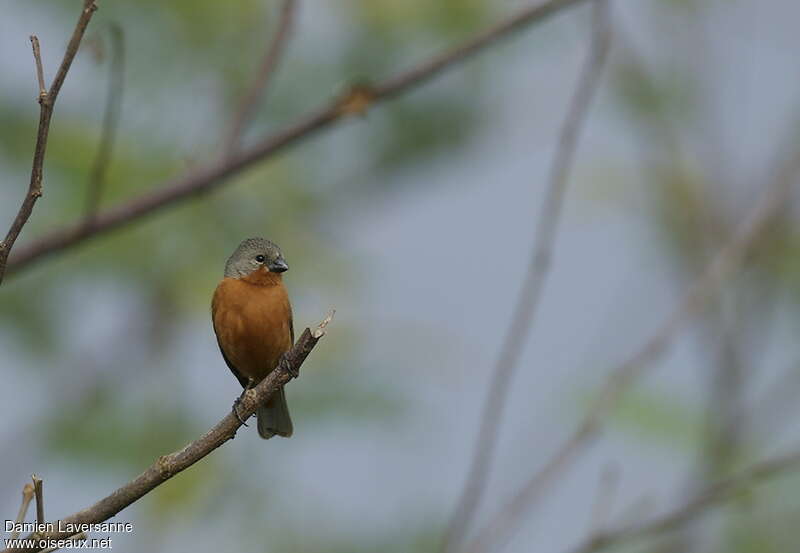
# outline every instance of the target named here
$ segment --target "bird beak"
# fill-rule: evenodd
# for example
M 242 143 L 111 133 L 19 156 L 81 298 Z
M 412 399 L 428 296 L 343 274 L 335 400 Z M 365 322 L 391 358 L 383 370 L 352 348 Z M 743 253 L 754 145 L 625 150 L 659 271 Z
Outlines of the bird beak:
M 271 272 L 280 273 L 287 271 L 289 267 L 285 261 L 281 257 L 269 265 L 269 269 Z

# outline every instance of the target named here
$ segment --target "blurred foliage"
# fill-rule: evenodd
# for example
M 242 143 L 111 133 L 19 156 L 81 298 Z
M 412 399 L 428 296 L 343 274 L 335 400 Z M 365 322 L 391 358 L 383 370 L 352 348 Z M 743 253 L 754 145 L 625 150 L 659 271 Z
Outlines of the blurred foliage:
M 390 37 L 398 43 L 407 42 L 409 34 L 425 31 L 441 39 L 454 38 L 464 34 L 465 30 L 475 29 L 487 16 L 489 5 L 481 0 L 445 0 L 433 3 L 422 0 L 383 0 L 379 1 L 361 0 L 350 0 L 348 3 L 361 22 L 381 35 Z
M 48 367 L 47 358 L 81 367 L 84 351 L 66 341 L 63 324 L 72 317 L 53 317 L 53 309 L 72 284 L 92 299 L 92 289 L 123 289 L 142 309 L 121 314 L 129 331 L 124 351 L 149 353 L 125 358 L 119 348 L 92 347 L 94 371 L 77 370 L 85 382 L 63 373 L 75 389 L 50 407 L 38 426 L 42 445 L 61 461 L 128 477 L 202 432 L 190 407 L 168 399 L 182 385 L 169 375 L 155 394 L 151 386 L 182 340 L 179 326 L 194 318 L 207 319 L 211 293 L 231 249 L 244 235 L 263 234 L 278 241 L 295 269 L 286 279 L 296 304 L 309 294 L 321 297 L 359 285 L 358 267 L 340 256 L 326 231 L 326 213 L 355 194 L 374 194 L 391 173 L 444 155 L 463 144 L 482 123 L 473 106 L 483 81 L 475 78 L 468 87 L 461 76 L 433 94 L 395 101 L 343 136 L 345 140 L 317 140 L 301 152 L 290 151 L 236 175 L 223 190 L 180 204 L 42 263 L 8 280 L 0 290 L 0 328 L 29 345 L 32 364 Z M 23 243 L 53 227 L 81 219 L 84 210 L 88 172 L 96 153 L 109 59 L 105 53 L 108 21 L 125 21 L 126 71 L 120 130 L 101 202 L 103 207 L 119 205 L 217 157 L 221 137 L 274 29 L 280 2 L 245 0 L 231 4 L 200 0 L 172 2 L 102 3 L 64 90 L 81 90 L 82 98 L 61 97 L 53 123 L 47 157 L 45 195 L 23 236 Z M 383 78 L 421 54 L 415 44 L 426 43 L 438 47 L 478 27 L 489 13 L 488 4 L 476 0 L 431 3 L 384 1 L 352 1 L 325 8 L 343 22 L 357 22 L 320 50 L 306 19 L 301 16 L 272 87 L 248 129 L 246 143 L 288 123 L 341 92 L 349 81 Z M 288 392 L 298 425 L 348 420 L 348 424 L 369 424 L 401 417 L 407 400 L 378 379 L 353 378 L 366 370 L 357 356 L 359 336 L 340 321 L 337 325 L 338 340 L 313 355 L 326 367 Z M 258 521 L 274 496 L 237 478 L 239 457 L 217 453 L 158 489 L 137 507 L 149 518 L 153 547 L 178 519 L 213 511 L 213 496 L 233 488 Z M 6 96 L 0 104 L 0 156 L 7 174 L 26 174 L 37 119 L 29 97 Z M 422 529 L 359 544 L 346 536 L 318 542 L 318 551 L 430 551 L 438 533 L 422 520 Z M 81 1 L 40 4 L 39 11 L 58 9 L 57 25 L 66 30 L 72 25 Z M 345 174 L 369 175 L 370 188 L 331 181 L 329 167 L 337 164 Z M 272 544 L 267 551 L 292 550 L 291 535 L 281 532 L 288 545 Z M 341 165 L 342 150 L 361 153 Z M 242 542 L 264 543 L 259 537 L 242 533 Z M 318 8 L 301 3 L 301 11 Z M 88 82 L 77 82 L 81 71 Z
M 321 553 L 372 553 L 377 551 L 389 553 L 420 553 L 434 551 L 440 544 L 440 531 L 438 525 L 432 526 L 429 521 L 421 520 L 414 525 L 414 531 L 403 530 L 378 538 L 367 539 L 360 543 L 354 544 L 347 538 L 320 540 L 309 534 L 304 540 L 302 549 L 297 543 L 271 544 L 262 550 L 266 552 L 287 553 L 303 550 L 312 550 Z
M 616 407 L 613 419 L 618 425 L 631 432 L 639 439 L 654 442 L 668 449 L 677 449 L 688 453 L 702 439 L 703 419 L 702 413 L 696 408 L 681 404 L 680 398 L 642 390 L 628 393 Z
M 366 119 L 273 158 L 237 175 L 222 189 L 155 214 L 10 278 L 0 289 L 0 329 L 30 347 L 29 365 L 47 372 L 52 389 L 71 388 L 76 374 L 85 380 L 63 399 L 44 406 L 44 416 L 34 429 L 50 455 L 63 462 L 128 475 L 143 469 L 156 457 L 180 446 L 203 430 L 196 421 L 198 405 L 168 401 L 182 384 L 169 370 L 191 321 L 207 321 L 210 297 L 225 258 L 244 235 L 265 234 L 280 243 L 294 269 L 286 278 L 296 303 L 360 288 L 358 262 L 340 255 L 325 218 L 341 205 L 385 192 L 395 174 L 457 152 L 489 121 L 482 107 L 492 84 L 485 65 L 475 62 L 435 84 L 368 113 Z M 279 2 L 187 0 L 147 2 L 103 2 L 90 30 L 91 49 L 81 52 L 56 110 L 47 157 L 45 194 L 20 243 L 83 216 L 88 171 L 97 147 L 108 57 L 99 55 L 109 21 L 124 21 L 128 58 L 121 128 L 101 205 L 119 205 L 219 156 L 220 139 L 274 28 Z M 705 140 L 700 130 L 708 89 L 681 49 L 656 32 L 660 24 L 695 33 L 699 9 L 727 4 L 677 0 L 658 0 L 648 13 L 659 56 L 643 56 L 628 39 L 618 40 L 609 84 L 614 101 L 638 136 L 648 219 L 680 280 L 686 281 L 732 231 L 748 201 L 727 202 L 736 183 L 716 182 L 708 160 L 692 152 L 692 144 Z M 334 97 L 350 83 L 376 81 L 482 26 L 497 6 L 481 0 L 352 0 L 328 5 L 301 2 L 301 11 L 314 10 L 315 18 L 301 17 L 272 86 L 247 131 L 248 144 Z M 236 498 L 222 523 L 232 536 L 226 547 L 243 550 L 345 552 L 434 551 L 442 525 L 439 517 L 417 512 L 419 520 L 380 534 L 312 535 L 302 526 L 269 533 L 280 524 L 281 482 L 265 484 L 232 453 L 216 454 L 164 485 L 139 505 L 154 532 L 170 533 L 177 517 L 221 517 L 217 496 L 227 493 Z M 357 329 L 337 321 L 337 340 L 314 354 L 315 363 L 326 367 L 288 392 L 293 412 L 299 421 L 348 425 L 394 422 L 409 411 L 408 398 L 380 379 L 353 377 L 367 372 Z M 764 247 L 749 260 L 749 273 L 732 286 L 738 309 L 754 321 L 764 321 L 777 298 L 789 298 L 794 318 L 800 313 L 800 233 L 789 212 L 763 239 Z M 797 481 L 725 510 L 725 523 L 705 552 L 768 553 L 793 550 L 796 506 L 775 501 L 781 493 L 797 492 Z M 704 448 L 704 408 L 674 396 L 640 391 L 625 398 L 613 420 L 635 436 L 690 453 Z M 123 349 L 98 346 L 97 371 L 59 371 L 52 367 L 86 364 L 84 352 L 65 338 L 74 327 L 92 326 L 84 311 L 66 312 L 63 294 L 80 285 L 90 305 L 98 288 L 123 288 L 141 309 L 115 314 L 127 322 Z M 0 156 L 6 176 L 27 174 L 37 118 L 30 96 L 0 92 Z M 68 33 L 81 1 L 37 2 L 34 10 Z M 736 454 L 747 460 L 759 452 L 747 450 L 761 437 L 744 436 Z M 746 343 L 763 330 L 756 324 L 737 330 L 736 342 Z
M 156 458 L 173 450 L 176 445 L 202 430 L 189 422 L 188 414 L 174 410 L 155 398 L 141 397 L 135 406 L 121 408 L 111 384 L 97 381 L 83 396 L 80 411 L 64 404 L 55 410 L 61 414 L 45 424 L 45 442 L 57 455 L 71 457 L 83 462 L 91 461 L 98 463 L 98 467 L 110 470 L 117 468 L 146 467 Z M 136 416 L 131 413 L 134 407 Z
M 765 455 L 761 450 L 770 437 L 751 433 L 752 423 L 762 416 L 770 417 L 768 399 L 765 413 L 754 412 L 751 393 L 769 341 L 776 309 L 781 308 L 794 319 L 798 317 L 797 239 L 799 227 L 788 204 L 747 257 L 744 271 L 725 286 L 709 303 L 693 330 L 710 363 L 695 370 L 703 387 L 700 398 L 690 403 L 674 393 L 634 391 L 615 410 L 614 421 L 640 440 L 653 441 L 696 459 L 696 467 L 688 477 L 679 501 Z M 773 185 L 775 171 L 759 177 L 758 184 L 743 182 L 735 169 L 714 167 L 715 160 L 702 155 L 708 136 L 719 137 L 705 127 L 715 123 L 706 111 L 717 102 L 709 93 L 720 89 L 708 86 L 708 75 L 697 72 L 698 67 L 710 68 L 710 53 L 680 45 L 648 56 L 638 49 L 638 42 L 623 31 L 621 61 L 616 65 L 612 84 L 618 106 L 636 134 L 647 198 L 645 219 L 651 222 L 660 249 L 672 260 L 666 266 L 674 270 L 681 289 L 693 279 L 733 233 L 761 190 Z M 798 524 L 795 507 L 776 508 L 774 485 L 762 484 L 742 492 L 726 507 L 719 509 L 721 524 L 689 524 L 685 530 L 674 532 L 679 548 L 643 546 L 634 550 L 758 553 L 794 551 L 796 539 L 785 540 L 787 530 Z M 706 44 L 705 12 L 722 3 L 662 0 L 650 30 L 654 34 L 671 32 L 670 25 L 681 25 L 681 38 L 688 44 Z M 781 149 L 774 163 L 785 163 L 783 156 L 795 155 L 791 148 Z M 788 136 L 797 135 L 789 121 Z M 788 489 L 797 490 L 796 480 Z M 726 393 L 717 393 L 723 385 Z

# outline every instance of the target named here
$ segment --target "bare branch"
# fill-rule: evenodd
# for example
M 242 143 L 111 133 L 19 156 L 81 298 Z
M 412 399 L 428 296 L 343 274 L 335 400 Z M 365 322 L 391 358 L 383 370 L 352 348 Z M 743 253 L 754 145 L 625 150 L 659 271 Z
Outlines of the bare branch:
M 191 466 L 234 437 L 241 424 L 239 418 L 231 411 L 207 432 L 178 451 L 159 457 L 145 472 L 93 505 L 62 519 L 62 527 L 66 528 L 99 523 L 112 517 L 175 475 Z M 282 356 L 276 368 L 256 386 L 244 392 L 236 411 L 246 421 L 277 389 L 286 384 L 298 373 L 302 364 L 324 334 L 333 316 L 331 311 L 322 322 L 313 330 L 306 328 L 292 348 Z M 71 537 L 67 530 L 54 532 L 36 532 L 26 537 L 35 540 L 65 539 Z M 10 548 L 0 553 L 8 553 L 20 551 L 38 551 L 38 549 Z
M 240 142 L 258 102 L 264 97 L 290 35 L 296 8 L 296 0 L 283 0 L 282 7 L 276 32 L 265 53 L 255 78 L 242 100 L 231 123 L 224 145 L 225 155 L 229 157 L 238 149 Z
M 43 165 L 52 114 L 56 100 L 67 73 L 77 52 L 82 38 L 96 7 L 94 0 L 85 0 L 84 6 L 55 78 L 48 92 L 44 88 L 44 78 L 38 39 L 34 36 L 30 37 L 37 70 L 37 77 L 40 91 L 38 100 L 40 105 L 40 116 L 30 181 L 28 191 L 5 238 L 0 244 L 0 282 L 1 284 L 6 270 L 9 255 L 17 238 L 30 217 L 36 202 L 42 195 L 42 187 Z
M 37 525 L 40 527 L 45 524 L 43 492 L 43 480 L 34 474 L 32 475 L 32 479 L 36 501 L 36 509 Z
M 34 261 L 75 246 L 92 237 L 118 228 L 192 197 L 199 196 L 217 188 L 244 169 L 312 136 L 355 113 L 341 109 L 341 105 L 349 99 L 347 95 L 333 101 L 301 118 L 298 122 L 234 155 L 170 181 L 153 191 L 98 214 L 89 226 L 79 223 L 56 229 L 15 253 L 9 264 L 12 271 L 18 271 Z M 390 99 L 421 85 L 500 40 L 532 24 L 543 21 L 562 10 L 588 0 L 548 0 L 522 9 L 514 15 L 451 49 L 370 88 L 370 99 L 373 104 Z
M 536 503 L 555 480 L 598 435 L 608 414 L 617 404 L 621 397 L 655 360 L 665 353 L 678 332 L 704 305 L 708 297 L 719 288 L 725 279 L 741 265 L 742 261 L 784 206 L 800 167 L 800 150 L 783 165 L 774 181 L 764 189 L 760 201 L 742 221 L 731 238 L 715 255 L 702 273 L 692 284 L 676 308 L 653 336 L 624 362 L 612 370 L 597 398 L 575 431 L 556 452 L 491 520 L 468 545 L 467 550 L 473 552 L 489 551 L 492 545 L 502 541 L 516 529 L 524 516 Z
M 47 96 L 47 90 L 45 85 L 42 60 L 41 59 L 41 54 L 39 40 L 34 34 L 30 36 L 35 63 L 38 84 L 39 86 L 39 100 L 40 102 Z
M 34 496 L 34 486 L 30 483 L 26 483 L 23 488 L 22 493 L 22 500 L 15 523 L 15 529 L 10 534 L 10 539 L 15 539 L 19 537 L 20 531 L 16 529 L 25 519 L 29 505 Z
M 800 451 L 795 451 L 754 465 L 705 489 L 677 508 L 648 522 L 629 525 L 615 530 L 609 530 L 596 533 L 579 546 L 571 550 L 571 553 L 592 553 L 613 545 L 615 546 L 632 541 L 656 536 L 665 532 L 676 529 L 693 520 L 709 508 L 733 498 L 735 494 L 747 488 L 800 467 Z
M 124 32 L 121 26 L 112 22 L 109 28 L 111 57 L 110 62 L 107 93 L 100 138 L 96 155 L 90 172 L 84 216 L 84 224 L 89 224 L 96 214 L 105 185 L 107 169 L 112 157 L 113 151 L 121 109 L 124 86 L 125 47 L 124 40 Z
M 520 357 L 534 321 L 549 271 L 564 198 L 577 147 L 578 137 L 589 112 L 591 101 L 596 91 L 610 44 L 610 30 L 608 8 L 606 0 L 596 0 L 593 6 L 594 10 L 588 54 L 584 63 L 558 139 L 558 145 L 551 168 L 544 200 L 541 206 L 528 268 L 521 290 L 494 369 L 490 388 L 484 407 L 469 472 L 455 513 L 448 527 L 443 546 L 444 551 L 456 551 L 464 539 L 484 495 L 510 385 L 518 366 Z

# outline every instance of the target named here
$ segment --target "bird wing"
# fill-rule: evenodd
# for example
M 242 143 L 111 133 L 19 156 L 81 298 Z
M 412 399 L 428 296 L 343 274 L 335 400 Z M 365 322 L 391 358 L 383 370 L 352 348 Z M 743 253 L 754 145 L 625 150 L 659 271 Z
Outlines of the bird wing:
M 239 381 L 243 388 L 247 387 L 249 380 L 246 378 L 239 372 L 226 355 L 223 347 L 218 338 L 217 340 L 218 345 L 223 358 L 226 364 L 233 374 Z
M 291 306 L 289 306 L 289 327 L 291 339 L 292 347 L 294 344 L 295 340 L 295 336 L 293 322 L 293 314 L 291 308 Z
M 212 323 L 220 352 L 227 366 L 243 387 L 247 387 L 249 380 L 240 373 L 231 361 L 224 349 L 217 326 L 216 314 L 221 290 L 222 288 L 222 284 L 221 282 L 215 291 L 212 301 Z

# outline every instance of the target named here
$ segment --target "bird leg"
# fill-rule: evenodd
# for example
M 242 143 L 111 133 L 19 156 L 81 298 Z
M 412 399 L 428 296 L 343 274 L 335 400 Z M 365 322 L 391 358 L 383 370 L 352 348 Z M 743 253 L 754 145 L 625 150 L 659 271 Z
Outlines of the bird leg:
M 254 387 L 255 382 L 252 378 L 248 378 L 248 382 L 239 397 L 237 397 L 233 404 L 232 409 L 233 412 L 236 417 L 243 426 L 247 427 L 249 425 L 242 418 L 239 414 L 237 408 L 241 402 L 244 396 L 247 391 Z
M 299 378 L 299 370 L 293 367 L 291 363 L 287 360 L 285 356 L 280 359 L 278 367 L 284 366 L 282 367 L 289 373 L 292 378 Z

